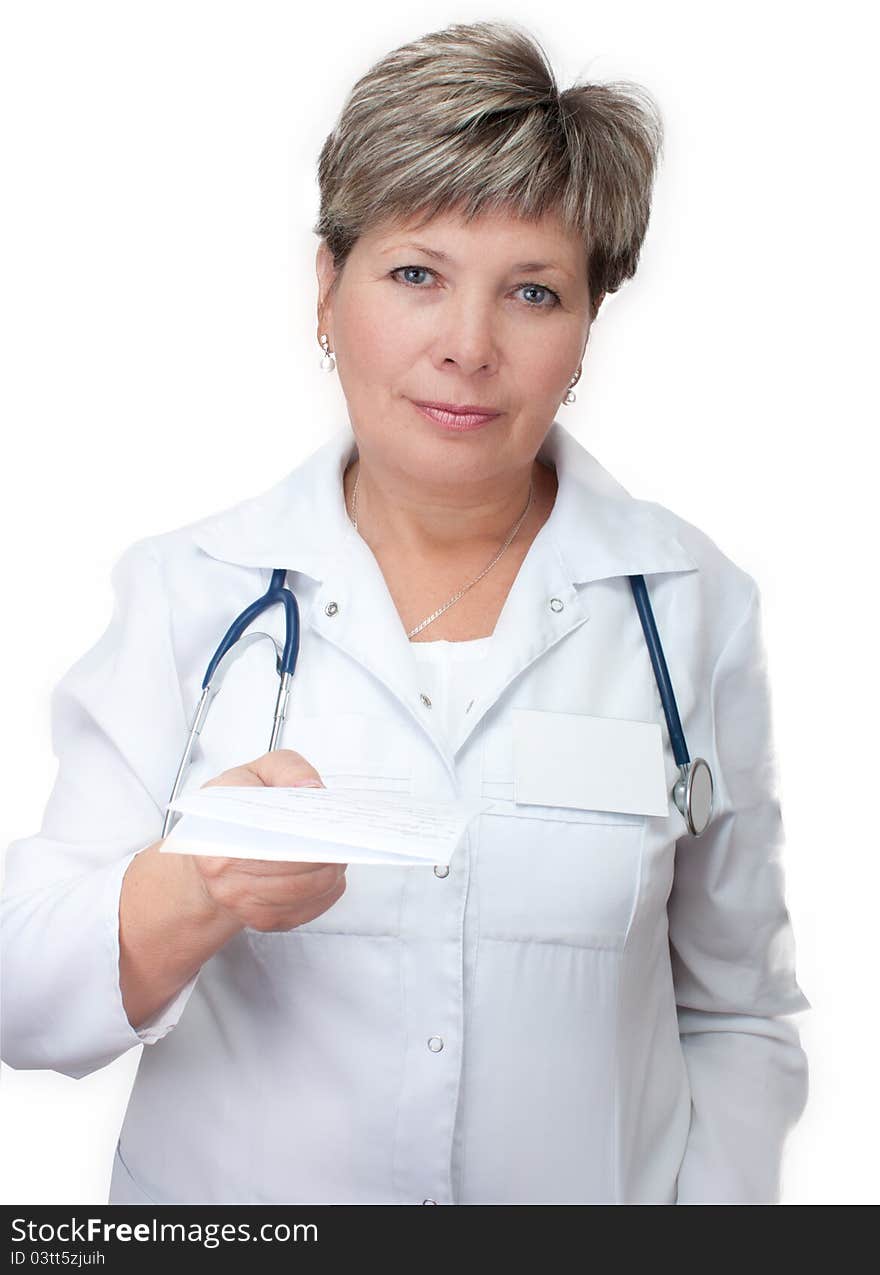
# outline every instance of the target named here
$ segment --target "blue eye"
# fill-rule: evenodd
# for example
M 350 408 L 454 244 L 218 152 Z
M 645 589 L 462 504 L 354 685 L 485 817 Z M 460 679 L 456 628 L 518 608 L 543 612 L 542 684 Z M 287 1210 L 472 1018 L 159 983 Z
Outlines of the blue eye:
M 530 308 L 553 308 L 559 301 L 558 295 L 551 289 L 543 285 L 527 284 L 520 286 L 520 290 L 523 291 L 543 293 L 552 298 L 552 303 L 548 305 L 543 305 L 539 303 L 533 304 L 529 301 Z
M 413 273 L 425 275 L 429 275 L 433 273 L 426 268 L 417 266 L 404 266 L 391 271 L 392 276 L 403 275 L 409 273 Z M 400 280 L 411 287 L 420 287 L 419 283 L 408 279 Z
M 559 304 L 559 297 L 554 291 L 545 285 L 529 284 L 518 285 L 517 291 L 542 294 L 537 302 L 527 301 L 527 307 L 534 309 L 553 309 Z M 433 278 L 434 272 L 428 268 L 414 265 L 393 268 L 389 275 L 410 288 L 425 290 L 423 286 L 424 280 L 414 280 L 405 276 L 418 275 Z M 549 303 L 545 303 L 545 298 L 550 298 Z

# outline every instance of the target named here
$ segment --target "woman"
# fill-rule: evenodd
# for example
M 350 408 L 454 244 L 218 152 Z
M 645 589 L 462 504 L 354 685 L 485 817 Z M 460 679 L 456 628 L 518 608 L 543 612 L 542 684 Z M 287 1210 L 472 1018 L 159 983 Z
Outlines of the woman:
M 632 498 L 554 418 L 576 384 L 600 301 L 636 271 L 662 132 L 650 98 L 633 86 L 579 85 L 560 94 L 541 48 L 517 26 L 483 23 L 438 31 L 387 55 L 357 83 L 319 157 L 318 338 L 324 367 L 337 368 L 351 421 L 272 490 L 216 516 L 131 546 L 116 568 L 117 610 L 104 638 L 69 671 L 55 693 L 53 724 L 61 768 L 41 832 L 8 851 L 4 927 L 4 1057 L 14 1066 L 85 1076 L 141 1042 L 145 1044 L 115 1158 L 112 1203 L 740 1203 L 776 1201 L 784 1139 L 807 1100 L 807 1065 L 791 1015 L 810 1006 L 795 978 L 793 939 L 784 897 L 758 587 L 703 534 L 665 508 Z M 325 785 L 486 803 L 446 869 L 263 862 L 159 853 L 164 809 L 208 657 L 232 618 L 263 591 L 279 566 L 299 599 L 303 638 L 280 748 L 263 752 L 276 676 L 259 643 L 243 652 L 207 724 L 189 784 Z M 628 576 L 645 574 L 686 734 L 713 769 L 717 801 L 710 828 L 697 838 L 668 796 L 677 772 Z M 619 756 L 613 732 L 624 723 L 656 732 L 657 754 Z M 645 793 L 659 784 L 665 813 L 645 814 Z M 284 636 L 278 608 L 260 626 Z

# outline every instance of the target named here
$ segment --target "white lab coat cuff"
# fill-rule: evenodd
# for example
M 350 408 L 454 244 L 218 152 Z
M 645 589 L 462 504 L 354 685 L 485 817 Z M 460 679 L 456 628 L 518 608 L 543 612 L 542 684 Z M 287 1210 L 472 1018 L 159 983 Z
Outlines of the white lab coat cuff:
M 692 1091 L 692 1118 L 686 1152 L 678 1176 L 677 1204 L 776 1204 L 780 1202 L 786 1137 L 802 1114 L 809 1092 L 809 1069 L 796 1026 L 787 1018 L 767 1019 L 731 1014 L 680 1011 L 682 1042 Z M 799 990 L 792 993 L 794 1011 L 812 1007 Z

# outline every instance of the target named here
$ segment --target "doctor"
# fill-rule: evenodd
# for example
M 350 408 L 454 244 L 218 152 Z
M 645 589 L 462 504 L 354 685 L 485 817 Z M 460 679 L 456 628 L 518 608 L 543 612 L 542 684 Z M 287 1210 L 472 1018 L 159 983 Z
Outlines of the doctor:
M 338 372 L 350 422 L 272 489 L 212 518 L 134 544 L 116 565 L 114 618 L 99 642 L 71 668 L 53 694 L 53 732 L 60 768 L 40 832 L 9 847 L 3 904 L 3 1059 L 82 1078 L 144 1043 L 114 1163 L 111 1203 L 752 1203 L 778 1200 L 784 1140 L 807 1101 L 807 1065 L 791 1015 L 810 1007 L 795 978 L 757 584 L 705 535 L 664 507 L 631 497 L 555 418 L 578 379 L 600 300 L 634 274 L 646 226 L 661 130 L 644 99 L 612 86 L 580 85 L 559 94 L 540 48 L 517 27 L 478 23 L 434 33 L 389 54 L 357 83 L 321 153 L 317 332 L 323 365 Z M 211 712 L 187 784 L 324 785 L 434 799 L 490 799 L 444 869 L 256 862 L 159 854 L 163 814 L 208 658 L 233 617 L 261 594 L 280 566 L 300 605 L 302 640 L 280 747 L 265 753 L 277 675 L 266 642 L 242 650 Z M 619 794 L 622 770 L 636 790 L 652 776 L 612 760 L 580 765 L 580 731 L 664 720 L 627 576 L 645 574 L 686 734 L 715 775 L 715 817 L 702 837 L 691 836 L 677 808 L 650 816 Z M 677 773 L 664 724 L 660 777 L 668 794 Z M 283 615 L 276 607 L 259 626 L 283 640 Z

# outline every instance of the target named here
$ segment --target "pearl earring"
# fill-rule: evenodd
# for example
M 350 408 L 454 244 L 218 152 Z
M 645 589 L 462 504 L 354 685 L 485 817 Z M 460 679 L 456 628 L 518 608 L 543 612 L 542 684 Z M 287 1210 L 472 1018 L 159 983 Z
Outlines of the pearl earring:
M 570 381 L 568 389 L 562 400 L 564 404 L 572 404 L 576 399 L 576 395 L 571 387 L 575 385 L 580 378 L 581 373 L 581 369 L 578 370 Z
M 322 370 L 328 372 L 332 372 L 336 367 L 335 359 L 329 348 L 329 339 L 326 333 L 322 333 L 319 339 L 323 352 L 320 364 Z

